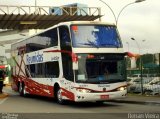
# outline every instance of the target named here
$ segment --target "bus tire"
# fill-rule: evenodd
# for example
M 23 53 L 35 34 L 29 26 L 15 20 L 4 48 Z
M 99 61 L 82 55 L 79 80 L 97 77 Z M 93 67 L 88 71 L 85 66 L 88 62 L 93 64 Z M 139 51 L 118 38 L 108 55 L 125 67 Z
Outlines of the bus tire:
M 24 83 L 23 86 L 23 91 L 22 89 L 23 93 L 23 96 L 26 97 L 27 97 L 27 95 L 25 87 L 26 87 Z
M 20 96 L 23 96 L 23 87 L 21 82 L 19 82 L 19 88 L 18 89 Z
M 59 86 L 56 91 L 56 99 L 59 104 L 64 104 L 64 100 L 62 98 L 62 93 L 61 95 L 62 89 L 61 90 Z
M 19 92 L 20 96 L 26 97 L 27 96 L 25 88 L 25 84 L 24 83 L 20 83 L 19 86 Z

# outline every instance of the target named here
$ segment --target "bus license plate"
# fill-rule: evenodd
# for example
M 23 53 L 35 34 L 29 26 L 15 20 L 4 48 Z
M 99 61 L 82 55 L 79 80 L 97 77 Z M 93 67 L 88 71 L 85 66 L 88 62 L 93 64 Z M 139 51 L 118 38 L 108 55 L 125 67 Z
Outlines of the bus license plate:
M 101 94 L 100 99 L 109 99 L 109 95 L 102 95 Z

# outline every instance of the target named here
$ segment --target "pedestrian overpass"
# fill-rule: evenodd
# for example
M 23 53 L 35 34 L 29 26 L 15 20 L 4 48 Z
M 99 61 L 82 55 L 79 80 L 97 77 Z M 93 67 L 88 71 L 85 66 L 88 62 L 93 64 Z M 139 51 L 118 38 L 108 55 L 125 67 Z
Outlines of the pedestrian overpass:
M 60 6 L 62 7 L 44 6 L 12 6 L 0 5 L 0 20 L 1 24 L 0 25 L 0 29 L 11 29 L 15 30 L 34 29 L 45 29 L 56 24 L 60 22 L 71 21 L 83 21 L 87 20 L 88 21 L 92 21 L 97 19 L 101 17 L 101 13 L 100 8 L 94 7 L 79 8 L 79 7 L 66 7 Z M 55 11 L 51 10 L 56 7 Z
M 25 33 L 29 32 L 30 29 L 45 29 L 50 27 L 61 22 L 72 21 L 88 21 L 101 20 L 102 15 L 101 14 L 101 9 L 97 7 L 83 7 L 63 6 L 16 6 L 0 5 L 0 29 L 2 29 L 2 31 L 0 33 L 0 46 L 4 46 L 6 44 L 10 44 L 19 40 L 23 38 Z M 9 36 L 7 35 L 13 36 L 8 39 L 5 39 L 4 36 Z M 18 36 L 18 38 L 13 37 L 16 33 Z M 10 51 L 8 50 L 7 50 L 8 52 Z

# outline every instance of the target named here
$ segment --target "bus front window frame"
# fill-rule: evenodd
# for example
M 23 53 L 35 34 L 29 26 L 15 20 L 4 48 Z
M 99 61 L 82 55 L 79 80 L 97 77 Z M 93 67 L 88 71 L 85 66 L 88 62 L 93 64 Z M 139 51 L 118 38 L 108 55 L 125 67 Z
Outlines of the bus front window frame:
M 77 83 L 107 83 L 122 82 L 126 81 L 125 72 L 125 59 L 124 54 L 89 54 L 78 54 L 79 58 L 78 63 L 78 70 L 74 73 L 76 73 L 76 79 L 75 79 Z M 108 75 L 106 75 L 106 66 L 108 66 Z M 96 57 L 90 58 L 87 56 L 92 55 Z M 95 75 L 92 75 L 93 74 Z
M 73 24 L 70 26 L 70 30 L 72 42 L 72 47 L 75 48 L 107 48 L 122 48 L 122 42 L 121 40 L 117 29 L 116 26 L 112 25 L 103 25 L 85 24 Z

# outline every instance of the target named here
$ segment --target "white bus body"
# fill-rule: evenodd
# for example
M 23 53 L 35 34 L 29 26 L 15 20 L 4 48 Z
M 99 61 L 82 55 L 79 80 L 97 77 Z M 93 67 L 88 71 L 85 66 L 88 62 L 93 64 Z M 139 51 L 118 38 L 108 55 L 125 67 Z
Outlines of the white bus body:
M 51 97 L 55 97 L 60 104 L 65 100 L 69 100 L 77 102 L 90 101 L 106 101 L 108 100 L 126 97 L 126 87 L 125 64 L 124 60 L 125 54 L 123 50 L 122 44 L 116 28 L 114 25 L 106 23 L 89 21 L 74 21 L 61 23 L 46 30 L 42 32 L 25 39 L 12 45 L 12 57 L 15 63 L 12 67 L 12 77 L 13 81 L 12 88 L 15 90 L 19 91 L 20 95 L 24 96 L 27 94 L 32 94 Z M 109 70 L 109 74 L 105 74 L 105 70 Z

